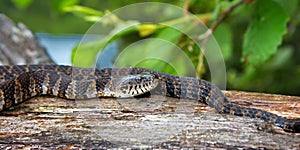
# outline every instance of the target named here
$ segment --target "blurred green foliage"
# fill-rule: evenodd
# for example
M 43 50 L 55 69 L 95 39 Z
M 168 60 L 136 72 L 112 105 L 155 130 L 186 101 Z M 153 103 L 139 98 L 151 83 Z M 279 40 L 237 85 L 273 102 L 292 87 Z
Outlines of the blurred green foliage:
M 229 13 L 226 19 L 221 22 L 213 33 L 222 51 L 226 64 L 228 89 L 299 95 L 300 93 L 300 58 L 299 27 L 300 17 L 299 0 L 290 0 L 287 2 L 284 0 L 243 0 L 244 3 Z M 127 5 L 145 1 L 138 0 L 124 1 L 115 1 L 103 0 L 99 1 L 89 0 L 49 0 L 45 1 L 21 0 L 7 0 L 5 1 L 0 1 L 0 10 L 16 21 L 22 21 L 32 29 L 37 32 L 60 33 L 84 33 L 92 25 L 102 17 L 116 9 Z M 196 69 L 202 63 L 206 64 L 196 74 L 209 80 L 209 69 L 205 61 L 201 59 L 200 49 L 191 39 L 180 32 L 171 28 L 153 23 L 141 24 L 136 20 L 125 21 L 119 18 L 118 14 L 109 16 L 103 23 L 103 30 L 109 24 L 113 24 L 115 30 L 110 31 L 118 30 L 119 34 L 106 33 L 106 36 L 88 43 L 80 45 L 82 49 L 90 49 L 81 53 L 77 51 L 78 46 L 74 48 L 72 60 L 74 64 L 81 66 L 90 66 L 101 49 L 111 42 L 122 38 L 121 46 L 125 47 L 136 41 L 149 38 L 162 39 L 171 43 L 179 47 L 189 58 Z M 190 0 L 186 1 L 182 0 L 172 1 L 168 0 L 156 0 L 153 2 L 159 2 L 172 4 L 182 8 L 186 8 L 200 19 L 209 27 L 215 24 L 225 12 L 242 0 Z M 188 74 L 183 66 L 175 69 L 166 63 L 163 63 L 156 60 L 147 60 L 136 65 L 151 68 L 161 71 L 183 75 Z M 134 45 L 132 49 L 143 49 L 146 55 L 151 55 L 158 52 L 150 50 L 157 49 L 171 49 L 172 46 L 163 44 L 158 41 L 141 43 L 144 45 Z M 119 60 L 119 66 L 129 64 L 133 57 L 139 57 L 139 54 L 133 54 L 127 58 Z M 161 55 L 177 60 L 178 64 L 183 63 L 179 58 L 174 58 L 169 51 Z M 178 19 L 171 20 L 165 24 L 174 24 L 183 20 Z M 158 8 L 149 8 L 149 12 L 159 10 Z M 75 60 L 84 60 L 79 62 Z

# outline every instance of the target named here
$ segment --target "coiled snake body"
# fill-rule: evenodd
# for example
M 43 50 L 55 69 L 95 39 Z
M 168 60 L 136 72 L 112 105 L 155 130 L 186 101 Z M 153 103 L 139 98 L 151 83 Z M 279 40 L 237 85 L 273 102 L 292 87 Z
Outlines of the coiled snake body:
M 143 68 L 126 68 L 114 69 L 110 68 L 104 69 L 94 69 L 78 68 L 69 66 L 55 65 L 17 65 L 13 66 L 0 66 L 0 112 L 25 101 L 35 96 L 44 95 L 51 95 L 67 99 L 81 99 L 99 97 L 131 97 L 151 92 L 151 94 L 158 94 L 176 98 L 182 98 L 196 100 L 215 108 L 217 112 L 225 114 L 230 114 L 238 116 L 245 116 L 253 118 L 258 118 L 282 128 L 286 131 L 291 132 L 300 132 L 300 119 L 288 119 L 266 111 L 258 109 L 240 106 L 229 102 L 218 87 L 204 80 L 188 77 L 175 76 Z

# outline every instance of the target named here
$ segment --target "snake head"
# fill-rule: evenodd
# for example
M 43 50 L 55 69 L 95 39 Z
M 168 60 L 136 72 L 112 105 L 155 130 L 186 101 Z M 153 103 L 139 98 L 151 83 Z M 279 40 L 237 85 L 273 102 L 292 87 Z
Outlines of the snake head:
M 144 72 L 140 74 L 130 75 L 122 77 L 119 83 L 116 87 L 116 91 L 115 96 L 121 98 L 132 97 L 144 94 L 150 91 L 156 87 L 158 83 L 158 78 L 154 75 L 147 72 Z

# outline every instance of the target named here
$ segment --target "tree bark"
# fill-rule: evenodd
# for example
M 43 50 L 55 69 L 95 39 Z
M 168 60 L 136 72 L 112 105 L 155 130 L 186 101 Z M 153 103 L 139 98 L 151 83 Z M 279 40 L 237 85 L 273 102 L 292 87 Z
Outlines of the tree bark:
M 22 23 L 18 23 L 17 22 L 16 27 L 10 19 L 3 14 L 0 13 L 0 65 L 11 65 L 30 64 L 34 64 L 53 63 L 53 62 L 48 54 L 45 49 L 41 46 L 32 32 Z
M 256 148 L 281 149 L 300 148 L 300 133 L 289 133 L 282 131 L 282 129 L 257 119 L 219 114 L 212 109 L 201 103 L 189 100 L 164 97 L 155 95 L 151 97 L 135 99 L 111 99 L 107 98 L 103 99 L 81 100 L 72 101 L 57 98 L 41 97 L 34 98 L 8 111 L 2 112 L 0 119 L 0 148 L 31 148 L 70 149 L 93 148 L 133 148 L 144 149 L 161 148 L 168 149 L 191 148 Z M 292 118 L 299 118 L 300 114 L 300 97 L 229 91 L 224 92 L 233 103 L 266 110 L 281 115 Z

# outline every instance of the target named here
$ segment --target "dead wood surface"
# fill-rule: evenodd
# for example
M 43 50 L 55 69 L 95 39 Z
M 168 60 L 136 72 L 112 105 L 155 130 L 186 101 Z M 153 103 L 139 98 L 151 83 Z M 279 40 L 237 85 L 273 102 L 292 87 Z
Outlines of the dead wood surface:
M 5 65 L 36 64 L 49 63 L 53 63 L 53 62 L 44 47 L 42 47 L 37 39 L 33 33 L 26 26 L 26 25 L 20 22 L 15 25 L 12 20 L 3 14 L 0 13 L 0 65 Z
M 286 133 L 279 128 L 257 119 L 218 114 L 212 109 L 203 104 L 190 100 L 170 98 L 155 95 L 149 98 L 127 99 L 107 99 L 79 100 L 73 101 L 61 99 L 53 97 L 42 97 L 34 98 L 8 111 L 3 112 L 0 116 L 0 149 L 8 148 L 17 149 L 35 148 L 42 149 L 66 149 L 99 148 L 105 149 L 114 148 L 128 148 L 149 149 L 156 148 L 160 149 L 201 148 L 228 148 L 232 149 L 241 148 L 256 148 L 279 149 L 300 148 L 300 134 L 292 133 Z M 292 118 L 300 118 L 300 97 L 230 91 L 224 91 L 231 101 L 237 104 L 266 110 L 281 115 Z

